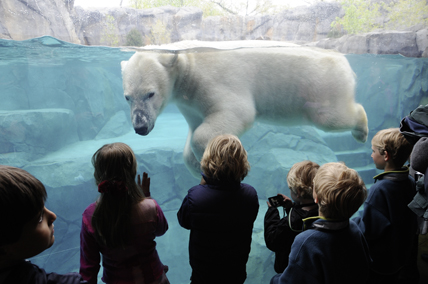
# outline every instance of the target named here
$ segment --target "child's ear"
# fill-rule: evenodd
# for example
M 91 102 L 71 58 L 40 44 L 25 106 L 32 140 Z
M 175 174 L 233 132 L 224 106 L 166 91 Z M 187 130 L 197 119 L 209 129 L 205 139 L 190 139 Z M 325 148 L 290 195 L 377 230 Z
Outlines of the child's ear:
M 390 159 L 390 158 L 388 153 L 385 149 L 384 153 L 383 157 L 384 155 L 384 160 L 387 161 Z

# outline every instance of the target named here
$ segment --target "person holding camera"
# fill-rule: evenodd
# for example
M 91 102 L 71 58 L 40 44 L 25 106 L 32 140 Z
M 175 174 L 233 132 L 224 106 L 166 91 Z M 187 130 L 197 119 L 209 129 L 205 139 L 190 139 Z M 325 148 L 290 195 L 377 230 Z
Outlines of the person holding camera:
M 264 226 L 264 235 L 267 248 L 275 253 L 275 259 L 274 268 L 277 273 L 282 273 L 288 265 L 288 259 L 292 244 L 296 236 L 302 231 L 303 219 L 316 216 L 318 215 L 318 206 L 314 203 L 313 196 L 313 180 L 320 166 L 314 162 L 307 160 L 294 164 L 287 175 L 287 181 L 291 196 L 291 199 L 285 195 L 279 193 L 277 196 L 269 198 L 268 205 L 268 209 L 265 215 Z M 279 206 L 283 207 L 284 212 L 284 216 L 281 220 L 278 210 Z
M 270 284 L 293 284 L 300 283 L 323 284 L 356 284 L 367 283 L 371 261 L 368 246 L 363 234 L 356 223 L 349 219 L 363 203 L 367 196 L 367 192 L 364 182 L 355 170 L 348 168 L 344 163 L 334 162 L 322 165 L 315 176 L 313 183 L 313 200 L 318 204 L 319 210 L 318 216 L 304 219 L 303 224 L 304 231 L 297 235 L 292 245 L 289 257 L 289 264 L 283 273 L 278 273 L 271 279 Z

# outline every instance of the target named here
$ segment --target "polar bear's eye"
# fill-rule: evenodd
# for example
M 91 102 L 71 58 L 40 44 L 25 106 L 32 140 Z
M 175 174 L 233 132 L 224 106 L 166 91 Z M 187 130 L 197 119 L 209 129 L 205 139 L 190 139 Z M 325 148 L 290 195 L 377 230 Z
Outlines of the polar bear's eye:
M 148 98 L 152 98 L 155 94 L 156 93 L 153 92 L 149 93 Z
M 125 97 L 126 101 L 130 101 L 130 97 L 127 95 L 125 95 Z

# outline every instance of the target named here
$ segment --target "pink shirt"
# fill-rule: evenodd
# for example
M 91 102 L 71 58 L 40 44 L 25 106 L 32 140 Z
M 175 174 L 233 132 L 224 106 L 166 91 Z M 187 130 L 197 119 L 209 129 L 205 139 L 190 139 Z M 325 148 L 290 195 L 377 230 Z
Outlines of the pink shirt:
M 161 209 L 155 200 L 150 198 L 147 198 L 136 205 L 132 213 L 132 221 L 134 233 L 129 246 L 123 249 L 119 248 L 112 249 L 99 244 L 95 239 L 94 230 L 91 224 L 91 220 L 97 203 L 90 204 L 83 213 L 82 218 L 80 260 L 80 275 L 91 284 L 97 284 L 97 277 L 100 267 L 100 252 L 103 257 L 103 281 L 110 284 L 147 283 L 152 283 L 162 275 L 164 267 L 159 258 L 156 247 L 155 237 L 163 235 L 168 229 L 168 224 Z

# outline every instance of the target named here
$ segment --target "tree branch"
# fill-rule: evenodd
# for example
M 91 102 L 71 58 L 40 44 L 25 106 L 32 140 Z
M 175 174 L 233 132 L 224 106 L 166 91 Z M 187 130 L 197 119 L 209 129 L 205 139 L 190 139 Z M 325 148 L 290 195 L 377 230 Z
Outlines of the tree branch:
M 238 13 L 231 10 L 226 7 L 221 3 L 216 1 L 209 1 L 212 3 L 216 4 L 221 8 L 229 13 L 234 14 L 232 15 L 237 15 Z

